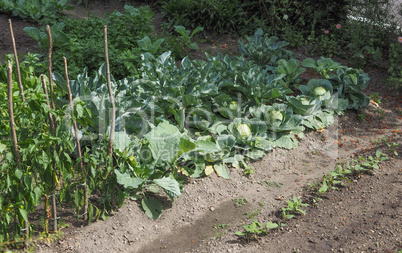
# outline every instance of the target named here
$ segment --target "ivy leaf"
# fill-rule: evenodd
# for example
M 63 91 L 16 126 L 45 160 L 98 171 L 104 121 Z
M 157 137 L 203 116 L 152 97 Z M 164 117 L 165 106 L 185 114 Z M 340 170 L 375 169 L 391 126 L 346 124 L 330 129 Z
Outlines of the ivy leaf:
M 144 197 L 142 200 L 142 207 L 144 210 L 146 215 L 151 218 L 153 219 L 157 219 L 161 216 L 162 210 L 162 204 L 157 200 L 153 198 L 147 199 L 149 198 Z

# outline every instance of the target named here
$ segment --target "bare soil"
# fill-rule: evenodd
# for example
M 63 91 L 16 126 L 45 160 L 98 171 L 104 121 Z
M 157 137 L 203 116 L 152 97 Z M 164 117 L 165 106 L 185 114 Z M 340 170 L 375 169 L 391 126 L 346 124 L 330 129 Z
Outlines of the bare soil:
M 213 174 L 204 178 L 192 179 L 185 185 L 183 194 L 173 204 L 164 195 L 164 212 L 159 220 L 151 220 L 145 215 L 136 201 L 127 200 L 125 205 L 106 221 L 99 221 L 87 226 L 80 222 L 74 222 L 67 207 L 62 215 L 69 226 L 62 229 L 62 238 L 53 242 L 42 240 L 34 241 L 36 252 L 222 252 L 377 252 L 397 253 L 402 250 L 402 144 L 401 140 L 402 118 L 402 97 L 397 91 L 387 89 L 387 75 L 384 67 L 369 67 L 365 70 L 371 78 L 368 94 L 379 93 L 380 104 L 372 103 L 364 111 L 352 111 L 338 118 L 332 126 L 321 132 L 308 132 L 297 148 L 292 150 L 276 149 L 269 153 L 261 160 L 251 164 L 255 169 L 254 175 L 246 178 L 241 170 L 232 168 L 230 181 Z M 353 182 L 337 191 L 332 191 L 315 204 L 311 201 L 315 194 L 307 186 L 320 182 L 323 175 L 333 170 L 336 164 L 343 164 L 351 159 L 373 155 L 377 149 L 387 153 L 390 159 L 381 164 L 381 168 L 373 172 L 352 178 Z M 262 223 L 281 221 L 280 211 L 294 195 L 310 203 L 306 214 L 289 220 L 284 228 L 272 230 L 267 235 L 248 241 L 235 235 L 236 231 L 243 230 L 242 226 L 256 220 Z M 12 18 L 17 47 L 20 54 L 38 51 L 34 41 L 22 31 L 23 27 L 36 25 L 4 14 L 0 14 L 0 58 L 4 62 L 4 54 L 13 52 L 8 27 L 8 19 Z M 236 38 L 225 36 L 213 38 L 213 44 L 200 44 L 200 48 L 211 53 L 236 53 Z M 101 2 L 90 1 L 89 9 L 77 8 L 68 14 L 82 17 L 89 11 L 98 13 L 111 12 L 115 7 L 121 12 L 123 4 L 119 1 Z M 236 207 L 234 199 L 248 199 L 244 206 Z M 387 144 L 399 144 L 395 149 L 400 155 L 396 157 Z M 307 57 L 302 50 L 295 49 L 300 60 Z M 202 53 L 194 51 L 192 57 L 202 57 Z M 335 59 L 343 64 L 348 65 L 347 59 Z M 157 13 L 157 21 L 162 22 L 161 15 Z

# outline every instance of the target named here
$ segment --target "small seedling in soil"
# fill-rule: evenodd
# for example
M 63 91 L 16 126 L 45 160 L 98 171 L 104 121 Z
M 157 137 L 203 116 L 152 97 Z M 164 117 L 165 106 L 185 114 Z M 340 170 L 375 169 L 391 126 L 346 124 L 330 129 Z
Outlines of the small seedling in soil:
M 383 120 L 385 116 L 384 117 L 385 112 L 386 111 L 378 108 L 377 107 L 377 111 L 380 117 L 378 117 L 382 120 Z
M 399 155 L 397 151 L 394 149 L 399 146 L 399 144 L 394 142 L 395 143 L 389 144 L 391 143 L 387 143 L 388 148 L 390 149 L 391 153 L 393 153 L 394 156 L 398 156 Z
M 254 219 L 261 211 L 261 209 L 258 209 L 250 213 L 245 213 L 243 214 L 249 218 L 247 219 Z
M 233 199 L 234 202 L 236 207 L 241 207 L 245 205 L 247 205 L 245 204 L 249 202 L 248 201 L 246 198 L 236 199 L 237 198 Z
M 286 222 L 287 219 L 293 218 L 297 213 L 306 214 L 306 212 L 300 208 L 304 206 L 309 206 L 309 204 L 303 203 L 302 204 L 302 200 L 297 198 L 296 196 L 293 196 L 293 202 L 292 200 L 288 200 L 287 202 L 288 206 L 286 207 L 282 207 L 282 216 Z
M 221 231 L 216 231 L 216 239 L 221 239 L 223 234 L 223 232 Z
M 358 114 L 358 116 L 357 117 L 360 122 L 365 122 L 366 120 L 365 121 L 366 115 L 367 114 Z
M 243 172 L 245 176 L 250 176 L 254 174 L 254 169 L 251 167 L 249 167 L 243 170 L 245 171 Z
M 268 230 L 273 229 L 278 227 L 278 224 L 274 223 L 268 222 L 263 225 L 259 222 L 255 220 L 250 224 L 245 225 L 242 227 L 246 230 L 245 232 L 237 231 L 235 234 L 238 236 L 242 237 L 244 236 L 247 240 L 249 243 L 250 239 L 258 239 L 258 235 L 259 236 L 263 234 L 268 234 Z
M 214 224 L 213 227 L 215 229 L 221 229 L 225 228 L 229 226 L 229 224 Z
M 261 185 L 264 183 L 269 186 L 274 187 L 280 188 L 283 184 L 281 183 L 275 182 L 265 181 L 267 180 L 259 182 L 257 183 Z
M 375 103 L 380 104 L 381 104 L 381 99 L 379 97 L 379 93 L 377 92 L 373 94 L 368 95 L 370 96 L 370 97 Z

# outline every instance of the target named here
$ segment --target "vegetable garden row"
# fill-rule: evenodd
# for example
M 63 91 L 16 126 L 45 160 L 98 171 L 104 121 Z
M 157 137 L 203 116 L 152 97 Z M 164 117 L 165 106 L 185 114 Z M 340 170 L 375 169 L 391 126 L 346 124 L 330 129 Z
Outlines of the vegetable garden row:
M 230 168 L 242 168 L 246 176 L 254 172 L 247 162 L 259 159 L 274 148 L 296 148 L 305 131 L 322 129 L 333 123 L 334 117 L 349 109 L 363 109 L 370 100 L 362 91 L 368 86 L 369 76 L 356 69 L 343 66 L 329 58 L 296 60 L 295 54 L 284 48 L 289 44 L 267 35 L 259 28 L 252 37 L 246 37 L 247 43 L 239 41 L 240 56 L 207 55 L 207 61 L 184 58 L 178 66 L 169 51 L 158 56 L 143 52 L 138 76 L 116 80 L 110 73 L 108 60 L 107 31 L 105 27 L 104 46 L 105 62 L 94 76 L 90 76 L 86 69 L 79 75 L 69 80 L 67 60 L 64 73 L 52 73 L 52 43 L 49 47 L 48 75 L 36 75 L 35 68 L 39 66 L 39 59 L 31 54 L 19 65 L 17 58 L 9 57 L 8 65 L 0 66 L 0 106 L 1 110 L 0 147 L 0 243 L 22 240 L 41 230 L 48 231 L 49 222 L 57 232 L 57 206 L 71 204 L 75 210 L 76 217 L 90 222 L 101 217 L 105 219 L 128 198 L 139 201 L 147 216 L 156 219 L 162 215 L 162 204 L 153 196 L 162 190 L 174 201 L 181 193 L 188 177 L 200 177 L 215 173 L 226 179 L 230 178 Z M 43 228 L 35 227 L 29 221 L 30 216 L 41 203 L 44 207 Z M 307 71 L 317 72 L 321 79 L 302 80 L 301 74 Z

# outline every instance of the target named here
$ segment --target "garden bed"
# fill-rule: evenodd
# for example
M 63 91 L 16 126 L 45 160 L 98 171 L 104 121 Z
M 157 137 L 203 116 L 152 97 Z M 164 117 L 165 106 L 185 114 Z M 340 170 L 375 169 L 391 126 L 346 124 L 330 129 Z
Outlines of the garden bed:
M 154 220 L 147 218 L 138 203 L 128 199 L 116 213 L 105 221 L 99 221 L 87 226 L 82 222 L 77 222 L 73 216 L 66 216 L 65 221 L 69 226 L 62 229 L 62 238 L 54 242 L 44 239 L 33 241 L 37 252 L 226 252 L 325 252 L 329 251 L 350 252 L 397 252 L 402 249 L 402 198 L 402 162 L 395 152 L 402 155 L 402 147 L 393 144 L 401 144 L 402 108 L 400 94 L 385 87 L 387 75 L 383 68 L 365 68 L 371 79 L 369 88 L 364 91 L 367 95 L 378 93 L 366 109 L 359 111 L 350 111 L 345 115 L 336 117 L 334 125 L 322 131 L 307 132 L 297 148 L 289 150 L 277 148 L 269 152 L 262 160 L 252 163 L 255 173 L 247 178 L 241 169 L 230 168 L 231 178 L 226 180 L 213 173 L 207 177 L 188 180 L 180 197 L 172 203 L 166 194 L 157 197 L 163 203 L 164 211 L 160 219 Z M 348 183 L 338 191 L 331 191 L 314 205 L 313 199 L 317 195 L 307 186 L 316 184 L 339 164 L 345 166 L 346 162 L 359 157 L 375 156 L 377 149 L 387 154 L 390 159 L 381 163 L 381 168 L 370 173 L 352 177 L 352 183 Z M 236 231 L 243 231 L 243 226 L 257 219 L 260 223 L 281 221 L 280 211 L 294 195 L 310 204 L 305 215 L 290 219 L 283 228 L 272 230 L 268 234 L 249 241 L 235 235 Z M 201 50 L 192 53 L 192 57 L 202 58 L 203 50 L 214 54 L 219 52 L 237 54 L 237 39 L 210 36 L 207 43 L 199 43 Z M 31 25 L 24 21 L 13 18 L 14 33 L 20 54 L 38 50 L 36 44 L 21 29 Z M 7 28 L 3 29 L 0 35 L 0 56 L 12 52 Z M 304 49 L 295 49 L 297 58 L 301 61 L 307 57 Z M 0 26 L 7 27 L 9 16 L 0 14 Z M 349 65 L 346 59 L 334 59 L 344 65 Z M 63 217 L 63 208 L 58 213 Z M 65 213 L 72 212 L 66 207 Z

